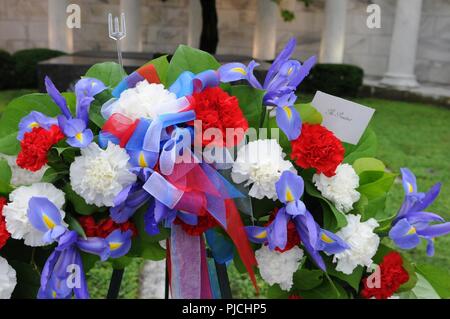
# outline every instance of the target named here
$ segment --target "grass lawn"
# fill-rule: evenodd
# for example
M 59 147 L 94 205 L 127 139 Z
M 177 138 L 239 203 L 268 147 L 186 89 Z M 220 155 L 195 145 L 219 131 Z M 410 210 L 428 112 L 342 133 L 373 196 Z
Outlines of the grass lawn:
M 355 99 L 356 102 L 377 109 L 370 125 L 378 135 L 378 158 L 384 161 L 389 169 L 397 173 L 401 167 L 409 167 L 417 176 L 420 191 L 424 191 L 437 182 L 443 182 L 441 194 L 429 211 L 437 213 L 450 221 L 450 109 L 418 103 L 410 103 L 369 98 Z M 425 245 L 409 253 L 416 262 L 428 262 L 448 268 L 450 264 L 450 236 L 436 239 L 436 256 L 428 259 L 424 251 Z M 105 298 L 112 269 L 108 264 L 100 264 L 88 273 L 88 279 L 92 297 Z M 138 294 L 139 270 L 142 264 L 142 260 L 136 260 L 126 270 L 120 297 L 125 298 L 136 298 Z M 247 297 L 253 296 L 253 291 L 246 276 L 238 274 L 231 266 L 230 276 L 231 286 L 234 296 Z M 387 209 L 397 211 L 401 204 L 403 197 L 403 190 L 399 179 L 389 195 Z M 8 101 L 17 96 L 31 92 L 23 90 L 21 91 L 6 91 L 0 92 L 0 113 Z M 303 97 L 302 101 L 307 101 L 311 97 Z

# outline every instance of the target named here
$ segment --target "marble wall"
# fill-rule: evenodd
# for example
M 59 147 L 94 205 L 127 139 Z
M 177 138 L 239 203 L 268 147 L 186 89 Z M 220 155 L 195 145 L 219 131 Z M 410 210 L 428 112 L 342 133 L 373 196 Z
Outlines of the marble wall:
M 386 72 L 389 56 L 391 36 L 394 22 L 396 0 L 349 0 L 344 62 L 362 66 L 369 77 L 379 77 Z M 450 0 L 424 0 L 416 65 L 416 74 L 419 81 L 450 84 Z M 0 47 L 12 52 L 23 48 L 47 46 L 47 0 L 0 0 Z M 142 4 L 141 13 L 143 45 L 144 50 L 156 52 L 172 52 L 178 44 L 187 42 L 188 9 L 188 0 L 141 0 Z M 217 0 L 219 20 L 219 44 L 218 53 L 252 55 L 253 28 L 256 17 L 255 11 L 257 0 Z M 323 0 L 316 0 L 308 9 L 302 3 L 296 3 L 294 9 L 296 17 L 293 22 L 285 22 L 279 17 L 277 28 L 278 48 L 282 47 L 289 37 L 296 36 L 299 44 L 295 53 L 296 57 L 303 58 L 319 52 L 321 33 L 323 22 Z M 119 0 L 71 0 L 81 6 L 82 29 L 74 30 L 74 50 L 114 50 L 114 42 L 108 39 L 106 21 L 108 12 L 119 13 Z M 367 14 L 366 10 L 368 3 L 376 3 L 380 5 L 382 12 L 380 29 L 369 29 L 366 25 Z

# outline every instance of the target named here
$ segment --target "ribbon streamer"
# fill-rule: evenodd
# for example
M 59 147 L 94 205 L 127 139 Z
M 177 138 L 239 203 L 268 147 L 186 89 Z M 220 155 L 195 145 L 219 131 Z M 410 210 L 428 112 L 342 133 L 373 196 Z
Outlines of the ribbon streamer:
M 207 264 L 205 243 L 201 236 L 191 236 L 184 232 L 180 225 L 172 225 L 170 243 L 170 278 L 172 298 L 177 299 L 211 299 L 213 295 L 211 289 Z

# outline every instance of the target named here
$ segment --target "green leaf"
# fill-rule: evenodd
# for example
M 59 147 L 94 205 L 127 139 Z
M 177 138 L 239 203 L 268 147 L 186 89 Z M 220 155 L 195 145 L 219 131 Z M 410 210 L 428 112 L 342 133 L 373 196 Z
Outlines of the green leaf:
M 433 287 L 423 276 L 418 273 L 416 273 L 418 280 L 415 286 L 411 291 L 415 299 L 441 299 L 440 295 L 439 295 Z M 401 298 L 403 298 L 402 295 Z
M 306 299 L 343 299 L 348 297 L 348 296 L 344 288 L 337 282 L 332 280 L 328 278 L 324 280 L 322 284 L 315 288 L 311 290 L 300 290 L 299 293 L 300 296 Z
M 381 242 L 376 253 L 374 257 L 372 258 L 374 263 L 378 265 L 382 262 L 384 257 L 391 252 L 394 251 L 391 247 L 388 246 Z
M 49 167 L 45 172 L 41 180 L 41 182 L 50 183 L 52 183 L 59 179 L 63 174 L 55 169 L 51 167 Z
M 321 195 L 312 182 L 312 176 L 313 172 L 309 170 L 307 171 L 303 171 L 302 175 L 305 182 L 305 190 L 307 194 L 320 200 L 323 209 L 324 217 L 324 227 L 330 231 L 334 231 L 339 229 L 347 225 L 347 220 L 344 213 L 340 212 L 332 203 Z
M 368 171 L 379 171 L 384 172 L 385 170 L 385 166 L 383 162 L 375 158 L 369 158 L 365 157 L 367 158 L 360 158 L 354 161 L 352 165 L 356 173 L 359 175 L 363 172 Z
M 363 194 L 370 200 L 375 198 L 379 198 L 381 196 L 385 196 L 389 191 L 397 175 L 395 174 L 385 172 L 381 174 L 381 177 L 372 182 L 370 178 L 364 178 L 362 174 L 372 173 L 367 171 L 361 174 L 360 180 L 369 181 L 368 183 L 364 182 L 359 187 L 357 190 L 362 194 Z
M 267 297 L 271 299 L 287 299 L 289 296 L 289 292 L 287 291 L 282 290 L 278 284 L 274 284 L 276 285 L 273 285 L 268 288 Z
M 90 121 L 94 123 L 97 127 L 102 128 L 106 121 L 101 114 L 102 103 L 101 105 L 96 99 L 91 105 L 89 112 L 89 117 Z
M 66 195 L 67 200 L 71 202 L 76 212 L 77 213 L 81 215 L 90 215 L 96 212 L 98 212 L 102 210 L 102 208 L 100 208 L 94 205 L 90 205 L 86 203 L 84 199 L 72 190 L 70 184 L 66 184 L 63 188 L 64 191 Z
M 321 113 L 317 111 L 317 109 L 313 107 L 311 103 L 308 103 L 304 104 L 296 104 L 295 107 L 299 113 L 301 117 L 303 123 L 316 124 L 321 124 L 323 119 Z
M 16 272 L 17 284 L 13 292 L 12 296 L 13 298 L 28 299 L 35 299 L 37 295 L 40 285 L 40 275 L 37 269 L 34 268 L 31 264 L 19 261 L 13 260 L 9 262 L 11 266 Z
M 171 86 L 183 71 L 190 71 L 196 74 L 206 70 L 217 70 L 220 66 L 219 62 L 210 54 L 206 52 L 193 48 L 189 47 L 185 45 L 180 45 L 175 52 L 173 56 L 169 65 L 168 71 L 167 82 L 167 86 Z
M 262 107 L 263 109 L 262 103 L 265 91 L 253 88 L 247 85 L 237 85 L 231 87 L 229 91 L 231 95 L 236 96 L 239 102 L 240 109 L 241 109 L 249 124 L 249 126 L 258 129 L 260 124 Z
M 437 266 L 429 264 L 417 264 L 416 267 L 417 272 L 425 278 L 429 282 L 439 295 L 441 298 L 446 299 L 450 298 L 450 273 L 448 269 L 441 268 Z
M 332 258 L 326 257 L 325 259 L 327 267 L 327 273 L 331 276 L 339 279 L 347 283 L 357 292 L 359 291 L 359 288 L 361 280 L 364 270 L 364 268 L 360 266 L 356 267 L 353 272 L 349 275 L 343 273 L 343 272 L 335 270 L 336 264 L 332 263 Z
M 365 132 L 357 145 L 352 145 L 347 143 L 343 143 L 346 151 L 345 154 L 344 163 L 352 164 L 356 160 L 359 158 L 368 157 L 372 157 L 376 155 L 377 149 L 377 140 L 376 135 L 371 128 L 367 128 Z
M 11 155 L 15 155 L 19 153 L 20 149 L 20 144 L 18 140 L 17 139 L 17 132 L 14 132 L 9 134 L 3 135 L 0 139 L 0 152 L 4 154 Z
M 7 194 L 12 191 L 12 187 L 10 183 L 12 174 L 11 169 L 8 163 L 5 159 L 0 159 L 0 193 Z
M 352 211 L 362 215 L 362 220 L 367 220 L 371 218 L 374 218 L 381 223 L 383 221 L 387 221 L 391 219 L 395 213 L 387 211 L 385 210 L 387 195 L 390 190 L 397 175 L 390 173 L 384 171 L 385 167 L 382 162 L 374 158 L 361 158 L 354 162 L 353 166 L 358 173 L 360 180 L 360 185 L 358 189 L 361 195 L 360 199 L 354 206 L 354 210 Z
M 70 229 L 77 232 L 78 234 L 84 238 L 86 238 L 87 237 L 83 228 L 75 218 L 68 214 L 67 214 L 65 218 L 66 221 L 69 226 L 69 230 Z
M 418 278 L 416 274 L 416 271 L 414 266 L 408 258 L 402 254 L 403 264 L 403 268 L 407 271 L 409 275 L 409 280 L 399 287 L 398 292 L 409 291 L 413 289 L 416 285 Z
M 127 74 L 120 65 L 114 62 L 104 62 L 93 65 L 86 73 L 84 77 L 95 78 L 102 81 L 107 87 L 113 88 L 117 86 L 120 82 Z
M 170 232 L 167 228 L 161 227 L 160 230 L 160 234 L 154 236 L 150 236 L 145 230 L 145 225 L 144 216 L 148 209 L 148 205 L 144 205 L 135 213 L 133 217 L 133 221 L 137 228 L 138 232 L 138 236 L 133 239 L 132 247 L 129 253 L 130 256 L 136 256 L 141 257 L 145 259 L 156 260 L 160 260 L 164 259 L 166 255 L 166 251 L 160 246 L 159 242 L 169 237 Z
M 294 289 L 299 290 L 310 290 L 315 288 L 321 284 L 322 284 L 323 280 L 323 272 L 320 270 L 298 269 L 294 274 L 293 279 L 294 285 Z
M 55 117 L 61 113 L 60 109 L 51 99 L 47 94 L 34 93 L 19 97 L 11 101 L 7 106 L 0 120 L 0 153 L 11 155 L 17 155 L 20 149 L 20 144 L 17 138 L 18 130 L 18 126 L 21 119 L 32 111 L 37 111 L 51 117 Z M 63 96 L 66 98 L 68 105 L 73 113 L 75 110 L 75 97 L 74 93 L 63 93 Z
M 159 78 L 162 84 L 164 84 L 167 88 L 166 83 L 167 85 L 167 78 L 169 66 L 169 61 L 168 63 L 167 55 L 164 55 L 154 59 L 147 63 L 148 64 L 152 64 L 155 68 L 157 72 Z
M 386 220 L 392 217 L 392 213 L 385 210 L 386 201 L 387 195 L 396 177 L 396 174 L 386 173 L 381 173 L 381 177 L 372 182 L 371 181 L 373 178 L 369 176 L 363 177 L 364 174 L 377 174 L 381 172 L 366 171 L 361 174 L 360 181 L 370 181 L 359 186 L 358 190 L 361 194 L 361 199 L 354 207 L 359 209 L 364 221 L 370 218 L 374 218 L 378 221 Z M 361 205 L 363 200 L 365 205 Z

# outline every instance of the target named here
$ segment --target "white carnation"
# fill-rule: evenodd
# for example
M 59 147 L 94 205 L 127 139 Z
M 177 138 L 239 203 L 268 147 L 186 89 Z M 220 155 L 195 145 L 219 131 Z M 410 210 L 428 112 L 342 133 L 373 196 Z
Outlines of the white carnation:
M 45 172 L 48 168 L 47 164 L 40 169 L 39 171 L 33 172 L 22 168 L 18 166 L 16 162 L 17 156 L 9 156 L 4 154 L 0 154 L 0 158 L 2 158 L 6 160 L 11 169 L 12 174 L 10 184 L 16 187 L 18 186 L 29 185 L 35 183 L 40 182 Z
M 0 255 L 0 299 L 10 299 L 12 293 L 17 283 L 16 275 L 16 271 L 8 264 L 7 260 L 3 258 Z
M 45 245 L 42 239 L 43 233 L 33 227 L 29 221 L 27 213 L 29 200 L 33 197 L 45 197 L 50 201 L 60 210 L 62 218 L 64 218 L 65 214 L 61 209 L 65 203 L 64 192 L 58 189 L 50 183 L 36 183 L 29 186 L 22 186 L 14 190 L 10 195 L 10 203 L 4 207 L 3 212 L 6 222 L 6 227 L 12 238 L 17 239 L 24 239 L 25 245 L 36 247 Z
M 178 102 L 175 94 L 165 89 L 162 84 L 148 83 L 146 79 L 137 83 L 134 88 L 130 88 L 122 92 L 118 100 L 107 106 L 102 110 L 102 114 L 107 117 L 114 113 L 120 113 L 134 120 L 143 117 L 153 119 L 162 114 L 178 112 L 187 105 L 185 105 Z
M 114 198 L 124 187 L 132 183 L 136 180 L 136 175 L 130 172 L 129 157 L 126 150 L 110 142 L 105 150 L 101 149 L 97 144 L 93 143 L 81 150 L 81 156 L 76 157 L 70 168 L 70 178 L 72 189 L 79 195 L 89 204 L 94 204 L 99 207 L 103 206 L 112 207 Z
M 237 157 L 232 169 L 232 178 L 235 183 L 241 183 L 246 182 L 245 186 L 252 185 L 249 192 L 249 196 L 259 199 L 261 199 L 265 196 L 270 199 L 277 200 L 277 195 L 275 185 L 279 179 L 283 171 L 289 170 L 295 172 L 296 171 L 291 162 L 284 159 L 285 155 L 277 141 L 273 139 L 253 141 L 241 147 L 237 153 Z
M 255 252 L 259 270 L 262 277 L 269 285 L 279 284 L 281 288 L 286 291 L 290 290 L 293 284 L 293 274 L 297 271 L 304 254 L 303 250 L 296 246 L 285 252 L 272 251 L 267 246 L 263 245 L 260 249 Z
M 359 186 L 359 177 L 356 173 L 351 165 L 347 164 L 340 164 L 337 168 L 334 176 L 328 177 L 323 174 L 315 174 L 313 177 L 313 182 L 324 197 L 333 202 L 338 210 L 344 212 L 348 212 L 353 209 L 353 204 L 360 199 L 360 193 L 356 190 Z
M 358 265 L 369 267 L 372 265 L 372 257 L 376 254 L 380 241 L 380 239 L 378 235 L 374 233 L 374 229 L 378 227 L 379 225 L 376 220 L 372 218 L 365 222 L 360 222 L 361 216 L 350 214 L 346 216 L 348 224 L 336 233 L 341 238 L 350 246 L 350 249 L 345 250 L 342 252 L 334 255 L 333 262 L 337 262 L 336 270 L 340 271 L 346 274 L 351 274 Z

